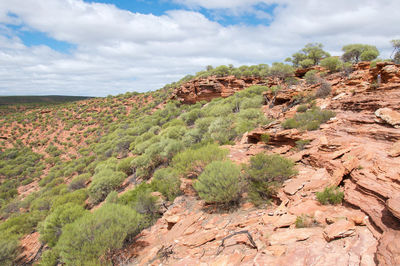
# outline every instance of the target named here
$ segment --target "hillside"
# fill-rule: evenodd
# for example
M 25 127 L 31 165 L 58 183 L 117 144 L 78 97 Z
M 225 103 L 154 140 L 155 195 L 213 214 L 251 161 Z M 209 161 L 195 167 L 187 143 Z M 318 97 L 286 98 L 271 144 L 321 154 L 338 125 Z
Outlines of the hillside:
M 0 216 L 0 261 L 5 265 L 55 265 L 59 263 L 69 265 L 207 265 L 393 265 L 400 264 L 400 208 L 399 203 L 400 127 L 400 66 L 390 62 L 359 62 L 336 69 L 318 66 L 297 69 L 281 64 L 235 68 L 222 66 L 186 77 L 157 91 L 143 94 L 134 93 L 41 107 L 7 114 L 0 119 Z
M 46 96 L 0 96 L 0 106 L 3 105 L 29 104 L 54 104 L 84 100 L 89 98 L 91 97 L 75 96 L 69 96 L 53 95 L 50 95 Z

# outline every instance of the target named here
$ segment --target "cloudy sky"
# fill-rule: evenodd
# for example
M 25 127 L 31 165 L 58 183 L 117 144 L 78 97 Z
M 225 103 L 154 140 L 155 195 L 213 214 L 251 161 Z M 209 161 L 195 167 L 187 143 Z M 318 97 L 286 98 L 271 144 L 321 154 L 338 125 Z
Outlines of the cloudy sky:
M 351 43 L 365 43 L 377 46 L 383 58 L 389 57 L 391 52 L 390 40 L 399 38 L 400 0 L 184 0 L 136 0 L 100 0 L 96 1 L 82 0 L 0 0 L 0 95 L 77 95 L 100 96 L 113 95 L 130 91 L 145 91 L 157 89 L 188 74 L 193 74 L 209 65 L 232 64 L 236 66 L 281 61 L 310 42 L 321 42 L 332 55 L 341 55 L 341 46 Z

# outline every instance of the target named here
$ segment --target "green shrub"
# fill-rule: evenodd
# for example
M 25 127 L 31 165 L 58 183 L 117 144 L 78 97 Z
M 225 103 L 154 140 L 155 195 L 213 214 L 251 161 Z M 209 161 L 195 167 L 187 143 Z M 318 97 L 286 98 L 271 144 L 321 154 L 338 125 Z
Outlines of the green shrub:
M 240 170 L 238 166 L 229 161 L 214 161 L 205 167 L 204 171 L 198 178 L 194 185 L 195 190 L 197 191 L 200 197 L 208 203 L 226 204 L 238 201 L 240 189 L 239 183 L 240 175 Z
M 339 71 L 342 67 L 343 64 L 341 60 L 337 57 L 331 56 L 333 57 L 328 57 L 321 60 L 320 65 L 328 70 L 332 73 L 335 72 Z
M 58 251 L 55 249 L 48 249 L 42 253 L 42 255 L 38 265 L 41 266 L 55 266 L 58 264 L 59 256 Z
M 6 266 L 10 265 L 15 265 L 14 262 L 15 259 L 17 254 L 17 250 L 19 245 L 18 237 L 14 235 L 6 234 L 5 235 L 2 231 L 0 234 L 0 264 Z
M 303 150 L 307 144 L 308 145 L 310 142 L 310 140 L 299 140 L 295 142 L 296 144 L 296 148 L 299 150 Z
M 116 191 L 111 191 L 107 196 L 105 200 L 106 203 L 118 203 L 118 192 Z
M 311 70 L 307 72 L 304 76 L 305 79 L 307 84 L 311 84 L 312 85 L 318 83 L 319 77 L 315 74 L 317 74 L 317 71 L 315 70 Z
M 324 205 L 329 204 L 338 204 L 342 203 L 344 197 L 344 193 L 337 187 L 327 187 L 321 192 L 316 192 L 316 196 L 318 201 L 322 204 Z
M 201 134 L 203 134 L 207 132 L 210 125 L 215 119 L 214 117 L 204 117 L 196 120 L 195 124 L 195 128 L 199 130 L 200 130 Z
M 227 144 L 236 137 L 236 132 L 232 129 L 234 128 L 233 124 L 233 120 L 232 117 L 224 117 L 222 116 L 217 118 L 209 125 L 208 132 L 213 140 L 217 141 L 220 144 Z
M 133 161 L 134 157 L 127 157 L 129 158 L 125 158 L 120 161 L 119 162 L 117 166 L 117 171 L 119 171 L 123 172 L 127 175 L 129 176 L 130 175 L 133 173 L 133 169 L 131 167 L 132 159 Z
M 218 145 L 214 144 L 208 144 L 197 149 L 188 149 L 184 151 L 177 154 L 172 160 L 172 164 L 173 168 L 177 170 L 180 175 L 185 176 L 190 174 L 197 173 L 197 174 L 201 173 L 206 166 L 213 161 L 223 160 L 228 154 L 228 150 L 220 149 Z
M 33 232 L 38 223 L 43 220 L 46 216 L 47 212 L 41 212 L 36 210 L 28 213 L 23 213 L 13 217 L 11 217 L 2 223 L 0 225 L 0 235 L 7 233 L 20 236 L 25 234 L 29 234 Z
M 262 105 L 264 101 L 263 97 L 260 95 L 256 95 L 256 96 L 249 98 L 245 98 L 240 101 L 240 108 L 241 110 L 251 108 L 260 108 Z
M 271 136 L 268 134 L 262 134 L 260 138 L 262 142 L 265 142 L 263 143 L 268 144 L 270 140 Z
M 321 124 L 327 121 L 331 118 L 335 116 L 335 112 L 328 110 L 322 110 L 318 107 L 313 107 L 313 108 L 303 113 L 298 113 L 292 118 L 285 120 L 282 124 L 282 125 L 285 129 L 292 128 L 297 128 L 305 130 L 315 130 L 319 128 L 320 124 Z
M 120 196 L 118 198 L 118 204 L 128 205 L 132 207 L 134 206 L 135 202 L 139 201 L 138 200 L 139 195 L 141 191 L 145 191 L 149 192 L 153 191 L 151 185 L 144 182 L 143 182 L 138 185 L 132 190 L 130 190 L 124 193 Z
M 67 203 L 56 208 L 44 221 L 41 225 L 39 230 L 40 234 L 40 240 L 45 243 L 47 243 L 50 247 L 54 247 L 57 243 L 58 239 L 62 232 L 62 228 L 67 224 L 74 222 L 78 218 L 85 214 L 85 211 L 82 206 L 72 203 Z
M 247 167 L 246 172 L 248 177 L 249 185 L 249 196 L 252 201 L 257 205 L 269 200 L 269 199 L 275 192 L 276 187 L 284 181 L 290 177 L 296 174 L 297 172 L 294 168 L 294 162 L 288 159 L 282 157 L 276 154 L 272 155 L 261 154 L 257 154 L 250 159 L 250 166 Z
M 193 125 L 197 119 L 201 117 L 203 115 L 201 110 L 199 109 L 194 109 L 190 111 L 181 115 L 182 120 L 189 126 Z
M 151 185 L 155 191 L 158 191 L 162 193 L 167 199 L 167 200 L 172 201 L 181 193 L 180 186 L 181 183 L 179 178 L 179 174 L 175 169 L 171 168 L 161 168 L 154 172 L 153 179 L 151 183 Z
M 131 206 L 139 213 L 143 215 L 143 224 L 145 224 L 145 226 L 150 226 L 159 216 L 158 209 L 159 211 L 158 198 L 156 197 L 151 195 L 151 189 L 145 190 L 142 189 L 137 191 L 137 197 L 135 201 L 131 203 Z
M 72 191 L 77 190 L 83 188 L 87 187 L 86 186 L 87 181 L 90 179 L 91 175 L 88 173 L 84 174 L 79 175 L 72 179 L 72 180 L 69 185 L 69 189 Z
M 163 130 L 160 135 L 172 139 L 179 139 L 185 134 L 187 130 L 185 126 L 179 125 L 175 126 L 171 126 Z
M 126 238 L 138 233 L 142 228 L 141 222 L 142 216 L 128 207 L 115 204 L 106 204 L 93 213 L 87 213 L 71 224 L 66 225 L 60 237 L 57 247 L 60 251 L 61 261 L 69 265 L 94 265 L 105 264 L 104 257 L 108 252 L 121 248 Z
M 296 111 L 299 112 L 306 112 L 308 108 L 308 106 L 304 104 L 305 105 L 300 105 L 298 106 Z
M 105 199 L 109 192 L 117 189 L 126 178 L 126 174 L 122 172 L 115 172 L 109 169 L 107 169 L 100 172 L 93 176 L 93 180 L 91 184 L 88 189 L 91 202 L 95 204 Z
M 75 204 L 83 206 L 88 196 L 87 190 L 85 189 L 80 189 L 75 191 L 68 193 L 63 192 L 63 194 L 56 197 L 53 197 L 52 200 L 51 210 L 55 210 L 58 207 L 67 203 L 75 203 Z

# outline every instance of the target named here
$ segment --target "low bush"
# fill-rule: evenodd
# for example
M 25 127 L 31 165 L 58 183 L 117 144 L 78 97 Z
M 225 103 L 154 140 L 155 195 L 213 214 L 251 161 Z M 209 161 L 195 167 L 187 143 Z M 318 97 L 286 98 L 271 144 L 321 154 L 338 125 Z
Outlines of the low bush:
M 298 113 L 292 118 L 285 120 L 282 124 L 283 127 L 287 129 L 288 128 L 297 128 L 305 130 L 317 130 L 321 124 L 327 121 L 331 118 L 335 116 L 335 112 L 328 110 L 322 110 L 318 107 L 313 107 L 313 108 L 303 113 Z
M 25 234 L 29 234 L 33 232 L 38 223 L 43 220 L 46 216 L 47 212 L 43 212 L 35 210 L 31 212 L 27 213 L 20 214 L 9 218 L 4 222 L 0 224 L 0 235 L 8 233 L 12 235 L 16 235 L 21 236 Z
M 91 184 L 88 189 L 91 202 L 95 204 L 105 199 L 109 192 L 118 188 L 125 179 L 127 177 L 125 173 L 112 171 L 111 169 L 107 169 L 99 172 L 93 176 L 93 180 Z
M 208 144 L 196 149 L 188 149 L 182 152 L 177 154 L 172 160 L 172 164 L 173 168 L 177 170 L 179 174 L 183 176 L 192 175 L 196 175 L 200 174 L 207 165 L 213 161 L 217 161 L 222 160 L 228 155 L 228 150 L 220 149 L 218 145 L 214 144 Z
M 85 174 L 83 174 L 79 175 L 72 179 L 72 180 L 69 185 L 69 189 L 72 191 L 87 187 L 86 186 L 86 182 L 90 179 L 91 175 L 87 173 Z
M 195 190 L 197 191 L 200 197 L 208 203 L 226 204 L 238 201 L 240 189 L 239 183 L 240 175 L 240 170 L 238 166 L 229 161 L 215 161 L 206 166 L 203 173 L 200 175 L 194 185 Z
M 250 159 L 250 165 L 247 167 L 246 172 L 249 183 L 249 196 L 252 202 L 257 205 L 269 200 L 271 196 L 275 194 L 275 189 L 284 181 L 290 177 L 296 174 L 297 172 L 294 168 L 294 162 L 278 155 L 257 154 Z
M 172 201 L 181 193 L 180 186 L 181 183 L 179 178 L 179 174 L 175 169 L 171 168 L 161 168 L 154 172 L 153 179 L 151 183 L 151 185 L 155 191 L 158 191 L 162 193 L 167 199 L 167 200 Z
M 123 172 L 128 176 L 132 174 L 133 170 L 131 166 L 132 160 L 135 158 L 133 157 L 127 157 L 129 158 L 125 158 L 118 162 L 117 169 L 119 171 Z
M 299 150 L 303 150 L 307 144 L 308 145 L 310 142 L 310 140 L 299 140 L 295 142 L 296 144 L 296 148 Z
M 61 262 L 70 265 L 94 265 L 107 264 L 104 260 L 106 254 L 116 249 L 121 248 L 125 240 L 128 236 L 132 236 L 138 233 L 142 228 L 141 222 L 142 216 L 127 206 L 123 206 L 116 204 L 106 204 L 93 213 L 87 213 L 71 224 L 66 225 L 60 237 L 57 247 L 59 249 Z
M 0 240 L 0 264 L 6 266 L 16 265 L 14 263 L 17 254 L 17 250 L 19 245 L 18 237 L 17 236 L 8 234 L 3 234 L 1 231 Z
M 318 98 L 324 98 L 330 95 L 332 90 L 332 88 L 330 84 L 327 81 L 323 80 L 320 86 L 316 92 L 315 96 Z
M 75 203 L 75 204 L 83 206 L 85 204 L 85 200 L 88 198 L 88 194 L 86 189 L 80 189 L 75 191 L 68 193 L 64 190 L 59 196 L 55 197 L 52 198 L 51 210 L 54 210 L 60 206 L 65 204 L 68 203 Z
M 49 249 L 44 251 L 41 256 L 40 261 L 38 264 L 40 266 L 54 266 L 58 265 L 59 255 L 59 254 L 58 250 L 53 248 L 54 249 Z
M 45 243 L 47 243 L 50 247 L 54 247 L 57 243 L 58 239 L 62 232 L 62 228 L 67 224 L 74 222 L 78 218 L 85 214 L 86 212 L 82 206 L 72 203 L 68 203 L 58 207 L 48 216 L 46 218 L 39 228 L 40 236 L 40 240 Z
M 342 203 L 344 196 L 344 192 L 340 191 L 341 190 L 337 187 L 327 187 L 321 192 L 316 192 L 316 196 L 318 201 L 323 205 L 332 204 L 334 205 Z
M 270 140 L 271 136 L 268 134 L 262 134 L 260 138 L 260 140 L 266 144 L 268 144 Z
M 318 83 L 319 77 L 317 75 L 317 71 L 315 70 L 311 70 L 307 72 L 304 76 L 305 79 L 307 84 L 313 85 L 314 84 Z
M 305 104 L 301 105 L 298 106 L 296 111 L 300 113 L 306 112 L 308 108 L 309 107 Z
M 231 141 L 236 137 L 236 133 L 234 129 L 234 122 L 233 117 L 229 116 L 222 116 L 217 118 L 209 125 L 208 132 L 213 140 L 218 142 L 219 144 L 224 145 L 222 144 L 227 144 Z

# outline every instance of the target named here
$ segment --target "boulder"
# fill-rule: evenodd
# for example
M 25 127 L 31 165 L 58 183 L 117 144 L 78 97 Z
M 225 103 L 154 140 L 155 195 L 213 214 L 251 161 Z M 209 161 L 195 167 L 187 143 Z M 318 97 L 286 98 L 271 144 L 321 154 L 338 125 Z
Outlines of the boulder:
M 393 145 L 388 152 L 389 156 L 393 157 L 397 157 L 400 156 L 400 141 L 397 141 L 397 142 L 393 144 Z
M 376 109 L 375 115 L 394 127 L 398 128 L 399 126 L 400 128 L 400 113 L 389 108 L 381 108 L 377 110 Z
M 324 229 L 323 234 L 324 238 L 329 242 L 333 240 L 338 238 L 342 238 L 352 236 L 356 234 L 355 226 L 354 222 L 346 220 L 347 219 L 341 219 L 329 225 Z
M 285 214 L 281 216 L 272 224 L 276 227 L 274 228 L 288 227 L 296 222 L 297 216 L 288 214 Z

